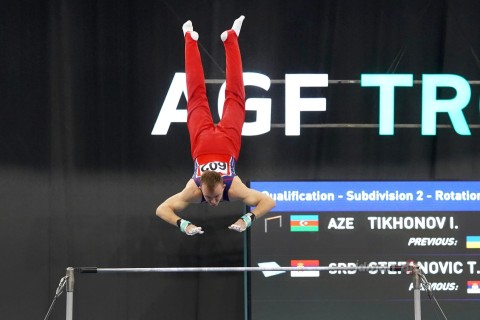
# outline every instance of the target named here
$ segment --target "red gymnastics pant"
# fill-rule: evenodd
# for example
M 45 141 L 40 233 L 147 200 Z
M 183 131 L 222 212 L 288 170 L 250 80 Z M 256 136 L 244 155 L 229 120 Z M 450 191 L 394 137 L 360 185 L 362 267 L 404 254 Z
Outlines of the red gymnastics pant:
M 209 154 L 219 154 L 232 156 L 237 160 L 240 152 L 241 142 L 241 134 L 245 116 L 245 93 L 241 58 L 237 35 L 233 30 L 229 30 L 227 39 L 224 43 L 226 58 L 226 81 L 225 100 L 222 117 L 217 126 L 214 125 L 207 98 L 204 74 L 197 42 L 191 38 L 190 31 L 185 34 L 185 67 L 188 99 L 187 108 L 187 124 L 190 137 L 192 157 L 195 161 L 199 156 Z

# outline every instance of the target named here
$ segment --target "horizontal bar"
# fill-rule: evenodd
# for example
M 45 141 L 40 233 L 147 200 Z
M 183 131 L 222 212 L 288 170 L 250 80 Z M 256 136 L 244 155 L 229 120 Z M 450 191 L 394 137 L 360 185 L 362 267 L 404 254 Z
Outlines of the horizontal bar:
M 396 271 L 412 271 L 414 267 L 412 266 L 401 266 L 397 265 L 387 266 L 368 266 L 341 267 L 332 267 L 322 266 L 316 267 L 177 267 L 155 268 L 107 268 L 85 267 L 78 267 L 74 269 L 81 273 L 166 273 L 189 272 L 241 272 L 286 271 L 369 271 L 373 270 Z

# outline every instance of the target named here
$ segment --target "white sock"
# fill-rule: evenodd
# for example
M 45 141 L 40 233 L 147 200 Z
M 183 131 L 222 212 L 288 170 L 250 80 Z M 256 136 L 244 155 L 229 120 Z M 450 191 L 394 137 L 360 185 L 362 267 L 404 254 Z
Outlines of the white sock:
M 193 31 L 193 25 L 191 21 L 192 20 L 189 20 L 185 22 L 182 27 L 183 33 L 185 37 L 186 32 Z
M 239 36 L 243 21 L 245 18 L 244 14 L 243 16 L 242 14 L 240 17 L 235 20 L 233 25 L 232 28 L 235 32 L 237 34 L 237 38 Z
M 244 14 L 243 16 L 242 14 L 240 17 L 235 20 L 231 29 L 232 31 L 233 29 L 237 36 L 237 37 L 239 36 L 243 21 L 245 18 Z M 221 34 L 221 40 L 224 41 L 227 39 L 228 35 L 228 31 L 229 30 L 225 31 Z
M 184 36 L 185 36 L 187 32 L 190 32 L 191 34 L 192 39 L 196 41 L 198 40 L 199 36 L 197 32 L 193 31 L 193 25 L 191 21 L 189 20 L 183 24 L 182 28 Z

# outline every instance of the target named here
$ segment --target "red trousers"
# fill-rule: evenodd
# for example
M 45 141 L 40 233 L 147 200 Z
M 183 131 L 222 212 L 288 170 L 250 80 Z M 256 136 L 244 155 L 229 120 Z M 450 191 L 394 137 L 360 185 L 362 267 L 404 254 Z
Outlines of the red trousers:
M 226 81 L 225 100 L 223 114 L 219 123 L 215 126 L 213 122 L 207 98 L 204 74 L 197 42 L 192 39 L 188 31 L 185 36 L 185 67 L 188 99 L 187 108 L 187 124 L 190 137 L 192 159 L 197 159 L 200 155 L 217 154 L 233 156 L 237 160 L 240 152 L 241 142 L 241 134 L 245 116 L 245 93 L 243 79 L 242 63 L 237 35 L 233 30 L 229 30 L 227 39 L 224 43 L 226 58 Z

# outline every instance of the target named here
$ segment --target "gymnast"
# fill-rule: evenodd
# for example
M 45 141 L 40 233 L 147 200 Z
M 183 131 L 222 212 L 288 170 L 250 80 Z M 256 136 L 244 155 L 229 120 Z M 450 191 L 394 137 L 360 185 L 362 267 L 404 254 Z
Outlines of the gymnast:
M 191 147 L 191 153 L 194 163 L 194 172 L 183 190 L 165 200 L 156 210 L 156 215 L 168 223 L 178 226 L 181 231 L 187 235 L 204 234 L 202 228 L 178 216 L 189 204 L 207 202 L 210 206 L 215 207 L 222 201 L 235 201 L 240 200 L 248 206 L 254 208 L 249 212 L 243 215 L 234 223 L 229 226 L 231 230 L 242 232 L 252 225 L 253 221 L 267 213 L 275 206 L 275 202 L 271 197 L 256 190 L 248 188 L 235 173 L 235 166 L 240 152 L 241 140 L 241 133 L 245 117 L 245 92 L 244 88 L 242 64 L 238 40 L 244 17 L 243 15 L 234 21 L 232 28 L 222 33 L 221 38 L 224 44 L 226 56 L 226 79 L 225 100 L 222 118 L 218 124 L 214 125 L 207 98 L 203 67 L 197 43 L 199 36 L 189 19 L 182 27 L 185 41 L 185 67 L 187 91 L 187 125 L 189 132 Z

